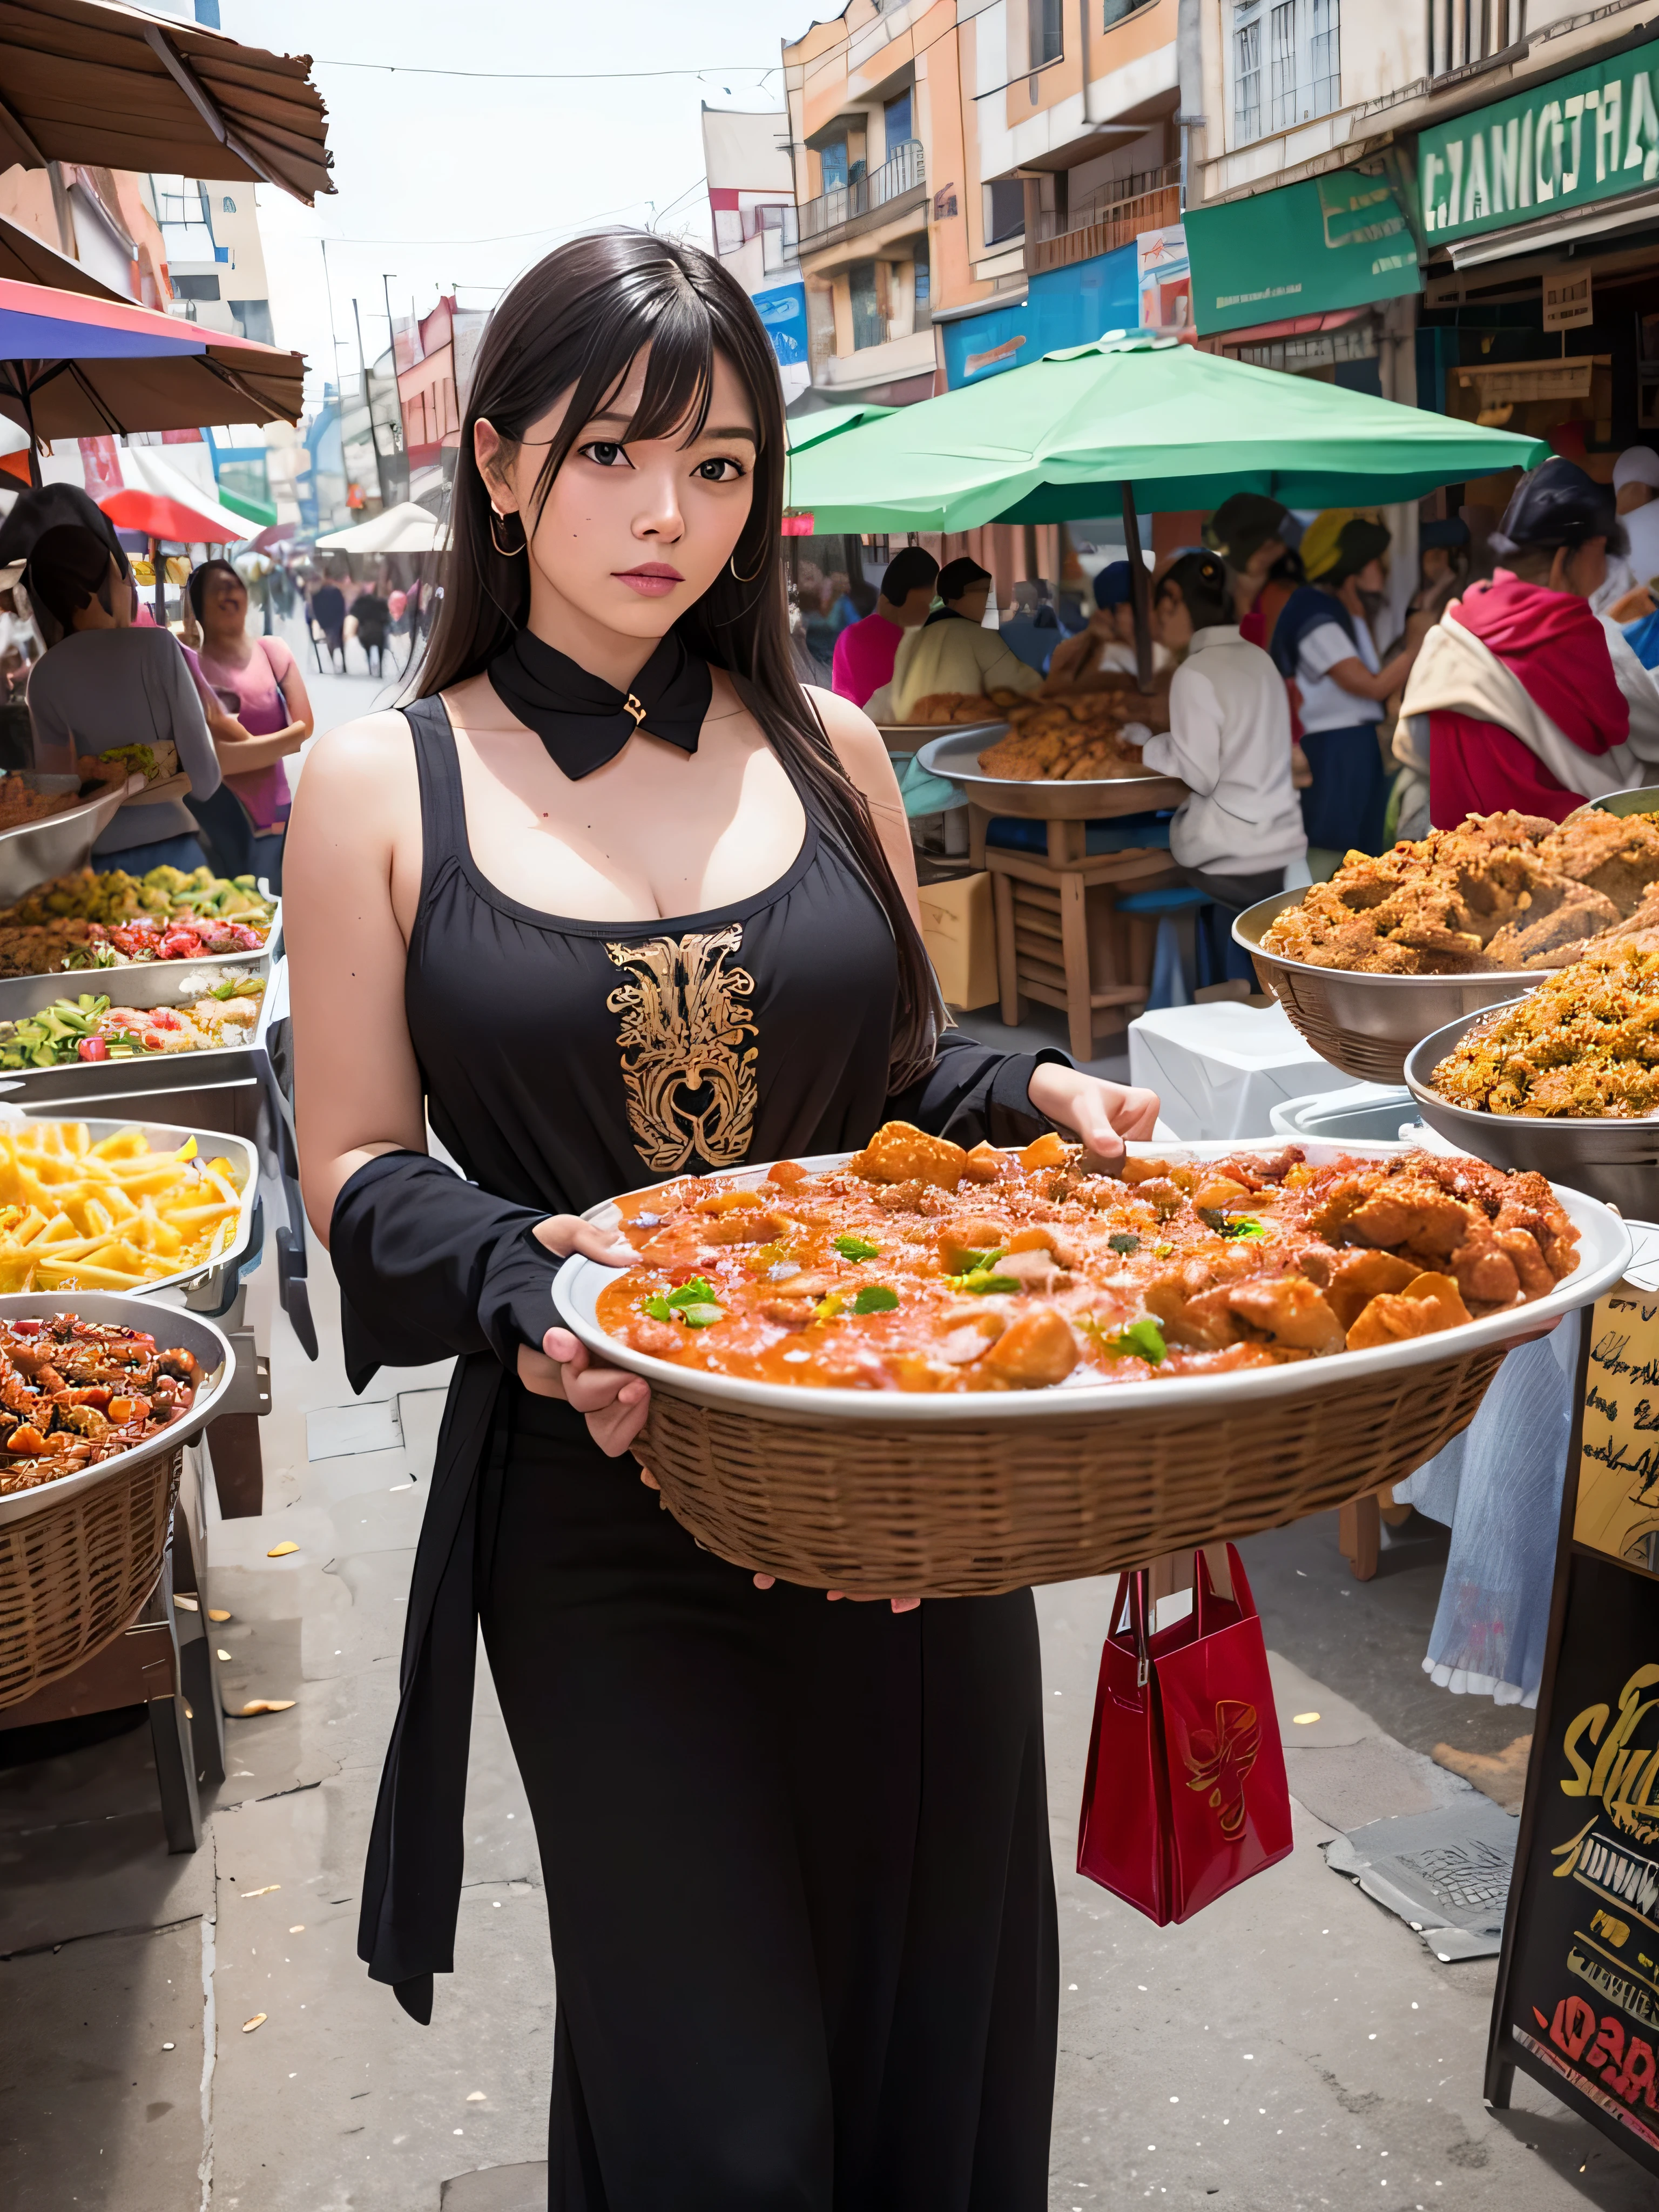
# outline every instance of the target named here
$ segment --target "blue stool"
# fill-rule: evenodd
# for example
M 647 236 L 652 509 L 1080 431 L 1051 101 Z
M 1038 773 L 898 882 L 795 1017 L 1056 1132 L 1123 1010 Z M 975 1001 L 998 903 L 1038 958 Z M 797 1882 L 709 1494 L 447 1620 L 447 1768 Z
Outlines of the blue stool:
M 1135 937 L 1155 924 L 1147 1011 L 1191 1005 L 1192 989 L 1183 967 L 1175 917 L 1181 914 L 1193 913 L 1213 904 L 1205 893 L 1193 887 L 1178 885 L 1121 895 L 1115 902 L 1116 912 L 1129 918 Z M 1139 956 L 1132 963 L 1135 973 L 1145 972 Z

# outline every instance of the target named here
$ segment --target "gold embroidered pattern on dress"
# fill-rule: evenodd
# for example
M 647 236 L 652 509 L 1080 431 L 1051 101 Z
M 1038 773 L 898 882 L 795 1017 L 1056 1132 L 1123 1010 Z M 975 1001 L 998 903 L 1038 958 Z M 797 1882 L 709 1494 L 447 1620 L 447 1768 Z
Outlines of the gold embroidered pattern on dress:
M 756 988 L 749 972 L 727 962 L 742 946 L 742 924 L 734 922 L 717 933 L 658 939 L 635 945 L 608 943 L 605 949 L 614 965 L 632 970 L 634 978 L 609 994 L 607 1008 L 623 1018 L 618 1034 L 629 1127 L 635 1147 L 647 1168 L 660 1173 L 677 1172 L 696 1153 L 713 1168 L 735 1166 L 748 1152 L 757 1097 L 757 1030 L 742 1002 Z

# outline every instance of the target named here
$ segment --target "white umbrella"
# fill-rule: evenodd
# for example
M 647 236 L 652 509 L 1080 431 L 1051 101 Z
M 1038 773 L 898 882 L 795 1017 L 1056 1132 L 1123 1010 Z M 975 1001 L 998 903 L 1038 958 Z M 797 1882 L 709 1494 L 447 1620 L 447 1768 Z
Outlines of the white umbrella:
M 405 501 L 363 522 L 320 537 L 315 541 L 319 550 L 363 554 L 419 554 L 447 550 L 448 526 L 436 519 L 426 507 Z
M 166 447 L 125 445 L 113 448 L 114 468 L 121 479 L 118 486 L 107 483 L 95 495 L 99 505 L 118 527 L 143 532 L 161 540 L 173 543 L 244 543 L 258 526 L 227 507 L 163 458 Z

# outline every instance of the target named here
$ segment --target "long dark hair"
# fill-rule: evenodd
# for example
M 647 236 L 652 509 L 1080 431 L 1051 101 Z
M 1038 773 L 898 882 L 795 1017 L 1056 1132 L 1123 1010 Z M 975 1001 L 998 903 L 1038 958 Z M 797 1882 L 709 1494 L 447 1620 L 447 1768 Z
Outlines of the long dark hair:
M 1157 596 L 1178 595 L 1186 604 L 1194 632 L 1211 627 L 1230 625 L 1235 619 L 1232 593 L 1225 566 L 1217 555 L 1206 551 L 1192 551 L 1176 559 L 1158 583 Z
M 429 696 L 481 672 L 529 618 L 529 562 L 521 550 L 502 554 L 492 534 L 489 494 L 474 456 L 474 423 L 486 417 L 506 442 L 520 441 L 567 389 L 571 398 L 538 476 L 526 532 L 532 537 L 555 477 L 586 423 L 613 402 L 641 349 L 651 349 L 640 404 L 625 436 L 641 440 L 665 437 L 683 425 L 688 443 L 706 422 L 717 351 L 738 375 L 754 410 L 759 437 L 750 514 L 731 562 L 674 627 L 690 649 L 725 670 L 784 766 L 886 913 L 898 957 L 898 994 L 891 1060 L 891 1087 L 900 1090 L 932 1064 L 943 1013 L 927 954 L 879 842 L 863 795 L 848 777 L 793 669 L 781 551 L 787 451 L 778 368 L 753 305 L 718 261 L 693 246 L 641 231 L 619 230 L 581 237 L 555 250 L 517 282 L 495 308 L 478 347 L 459 443 L 451 507 L 451 549 L 440 613 L 414 682 L 414 696 Z

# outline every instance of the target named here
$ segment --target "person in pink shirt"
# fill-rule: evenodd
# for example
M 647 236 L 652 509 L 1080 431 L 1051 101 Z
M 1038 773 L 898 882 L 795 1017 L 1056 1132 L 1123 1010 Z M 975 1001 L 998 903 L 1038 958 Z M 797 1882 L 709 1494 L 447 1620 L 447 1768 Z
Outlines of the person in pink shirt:
M 216 559 L 194 570 L 187 586 L 191 607 L 203 635 L 196 656 L 198 682 L 209 688 L 246 739 L 287 741 L 282 750 L 297 753 L 314 729 L 313 710 L 297 665 L 289 647 L 277 637 L 246 635 L 247 592 L 230 564 Z M 275 757 L 248 773 L 226 773 L 224 781 L 251 819 L 258 872 L 280 890 L 282 846 L 289 810 L 290 791 L 281 757 Z M 257 748 L 263 757 L 273 751 L 268 741 Z
M 897 648 L 905 631 L 924 624 L 932 608 L 939 564 L 921 547 L 905 547 L 891 559 L 884 574 L 876 611 L 863 620 L 848 625 L 837 636 L 832 661 L 832 690 L 860 707 L 892 679 Z

